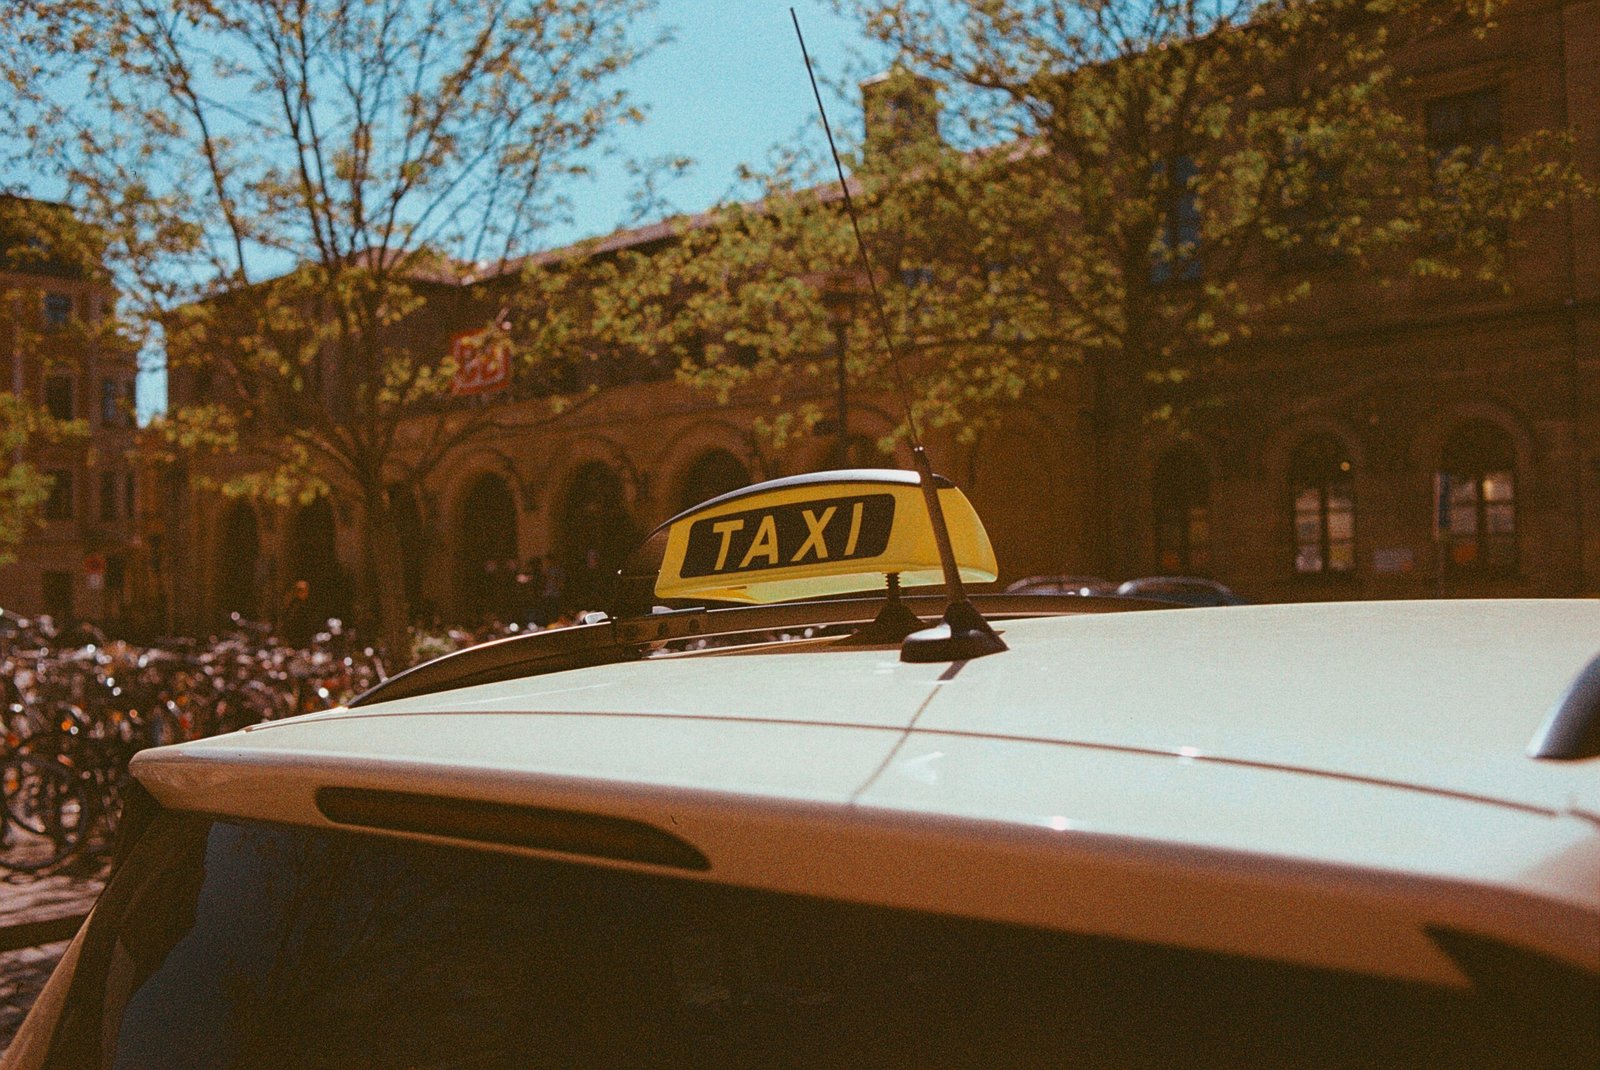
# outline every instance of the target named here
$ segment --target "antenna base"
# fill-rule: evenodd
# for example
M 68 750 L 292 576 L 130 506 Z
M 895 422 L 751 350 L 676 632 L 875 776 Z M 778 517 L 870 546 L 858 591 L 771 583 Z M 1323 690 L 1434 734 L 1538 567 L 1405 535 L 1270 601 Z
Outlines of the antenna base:
M 913 633 L 923 629 L 925 622 L 906 606 L 900 597 L 899 574 L 888 574 L 886 600 L 873 621 L 855 632 L 838 645 L 845 646 L 878 646 L 898 643 Z
M 925 663 L 967 660 L 1008 650 L 1007 645 L 969 601 L 963 599 L 949 603 L 941 624 L 906 636 L 901 648 L 901 661 L 911 663 Z

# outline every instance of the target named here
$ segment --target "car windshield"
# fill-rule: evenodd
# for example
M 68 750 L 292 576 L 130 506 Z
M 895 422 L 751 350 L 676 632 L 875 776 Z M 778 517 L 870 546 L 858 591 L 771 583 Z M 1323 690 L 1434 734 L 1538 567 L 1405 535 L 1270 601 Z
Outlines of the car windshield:
M 168 813 L 158 819 L 111 883 L 83 938 L 45 1065 L 60 1068 L 678 1066 L 981 1066 L 1500 1065 L 1537 1063 L 1552 1032 L 1512 1029 L 1486 1001 L 1471 993 L 1029 929 L 394 840 Z

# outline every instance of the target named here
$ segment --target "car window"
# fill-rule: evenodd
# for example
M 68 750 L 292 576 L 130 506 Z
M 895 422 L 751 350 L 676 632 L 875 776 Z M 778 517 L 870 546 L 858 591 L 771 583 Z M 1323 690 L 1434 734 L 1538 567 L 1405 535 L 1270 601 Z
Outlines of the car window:
M 621 1067 L 1400 1066 L 1534 1065 L 1541 1036 L 1507 1028 L 1494 1007 L 1474 994 L 1183 951 L 488 853 L 370 837 L 168 813 L 159 818 L 112 881 L 87 930 L 46 1066 L 57 1067 Z

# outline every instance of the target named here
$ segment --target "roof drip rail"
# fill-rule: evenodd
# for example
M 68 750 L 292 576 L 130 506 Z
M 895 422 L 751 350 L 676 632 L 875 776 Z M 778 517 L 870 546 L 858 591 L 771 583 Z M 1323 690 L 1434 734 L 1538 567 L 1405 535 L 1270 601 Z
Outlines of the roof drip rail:
M 530 677 L 638 659 L 656 645 L 674 641 L 826 628 L 854 628 L 870 623 L 881 610 L 883 599 L 855 597 L 717 608 L 696 607 L 667 610 L 508 637 L 447 654 L 392 676 L 346 704 L 351 708 L 439 693 L 464 687 Z M 983 593 L 973 596 L 979 610 L 997 617 L 1142 611 L 1179 607 L 1138 598 Z M 914 617 L 935 610 L 942 599 L 934 595 L 901 595 L 905 607 Z
M 1597 655 L 1578 673 L 1563 696 L 1552 708 L 1528 747 L 1528 754 L 1538 760 L 1573 761 L 1600 757 L 1600 655 Z

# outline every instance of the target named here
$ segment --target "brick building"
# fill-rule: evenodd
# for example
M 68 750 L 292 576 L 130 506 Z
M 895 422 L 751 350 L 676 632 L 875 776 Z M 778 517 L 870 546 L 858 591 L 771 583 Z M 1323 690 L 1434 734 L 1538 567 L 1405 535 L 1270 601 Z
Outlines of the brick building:
M 1233 352 L 1228 417 L 1205 431 L 1169 436 L 1128 428 L 1136 446 L 1124 489 L 1138 534 L 1106 553 L 1092 544 L 1091 454 L 1088 383 L 1070 374 L 1048 392 L 1031 396 L 968 446 L 943 435 L 929 439 L 934 463 L 969 491 L 989 527 L 1006 580 L 1032 574 L 1102 572 L 1116 579 L 1155 573 L 1208 574 L 1259 600 L 1593 594 L 1600 586 L 1600 209 L 1582 205 L 1517 225 L 1509 294 L 1474 283 L 1420 279 L 1381 289 L 1338 263 L 1328 264 L 1314 300 L 1294 310 L 1303 328 L 1294 344 L 1262 343 Z M 600 394 L 553 425 L 533 420 L 540 389 L 525 384 L 499 397 L 511 424 L 525 411 L 531 432 L 510 431 L 459 451 L 404 508 L 411 602 L 453 619 L 508 612 L 507 573 L 537 556 L 546 570 L 575 582 L 593 559 L 612 565 L 632 540 L 689 503 L 746 481 L 832 465 L 836 442 L 817 437 L 775 454 L 753 435 L 754 407 L 722 406 L 672 381 L 665 368 L 600 368 Z M 1403 60 L 1418 115 L 1438 148 L 1513 138 L 1528 130 L 1572 128 L 1584 172 L 1600 176 L 1600 0 L 1524 0 L 1505 12 L 1492 34 L 1441 39 Z M 291 510 L 204 497 L 170 511 L 187 549 L 172 592 L 180 625 L 204 628 L 232 609 L 261 609 L 317 561 L 355 575 L 359 509 L 337 500 Z M 895 402 L 852 402 L 848 431 L 858 457 L 895 424 Z M 659 226 L 612 236 L 606 247 L 648 247 L 671 233 Z
M 0 567 L 0 607 L 29 616 L 46 613 L 60 621 L 87 620 L 121 629 L 136 626 L 148 588 L 149 547 L 140 536 L 139 512 L 145 503 L 135 458 L 135 355 L 106 335 L 116 296 L 86 241 L 93 235 L 59 206 L 10 196 L 0 198 L 0 289 L 6 304 L 0 319 L 0 341 L 7 365 L 4 389 L 62 420 L 82 421 L 86 435 L 30 447 L 23 458 L 54 478 L 38 524 L 16 551 L 17 561 Z

